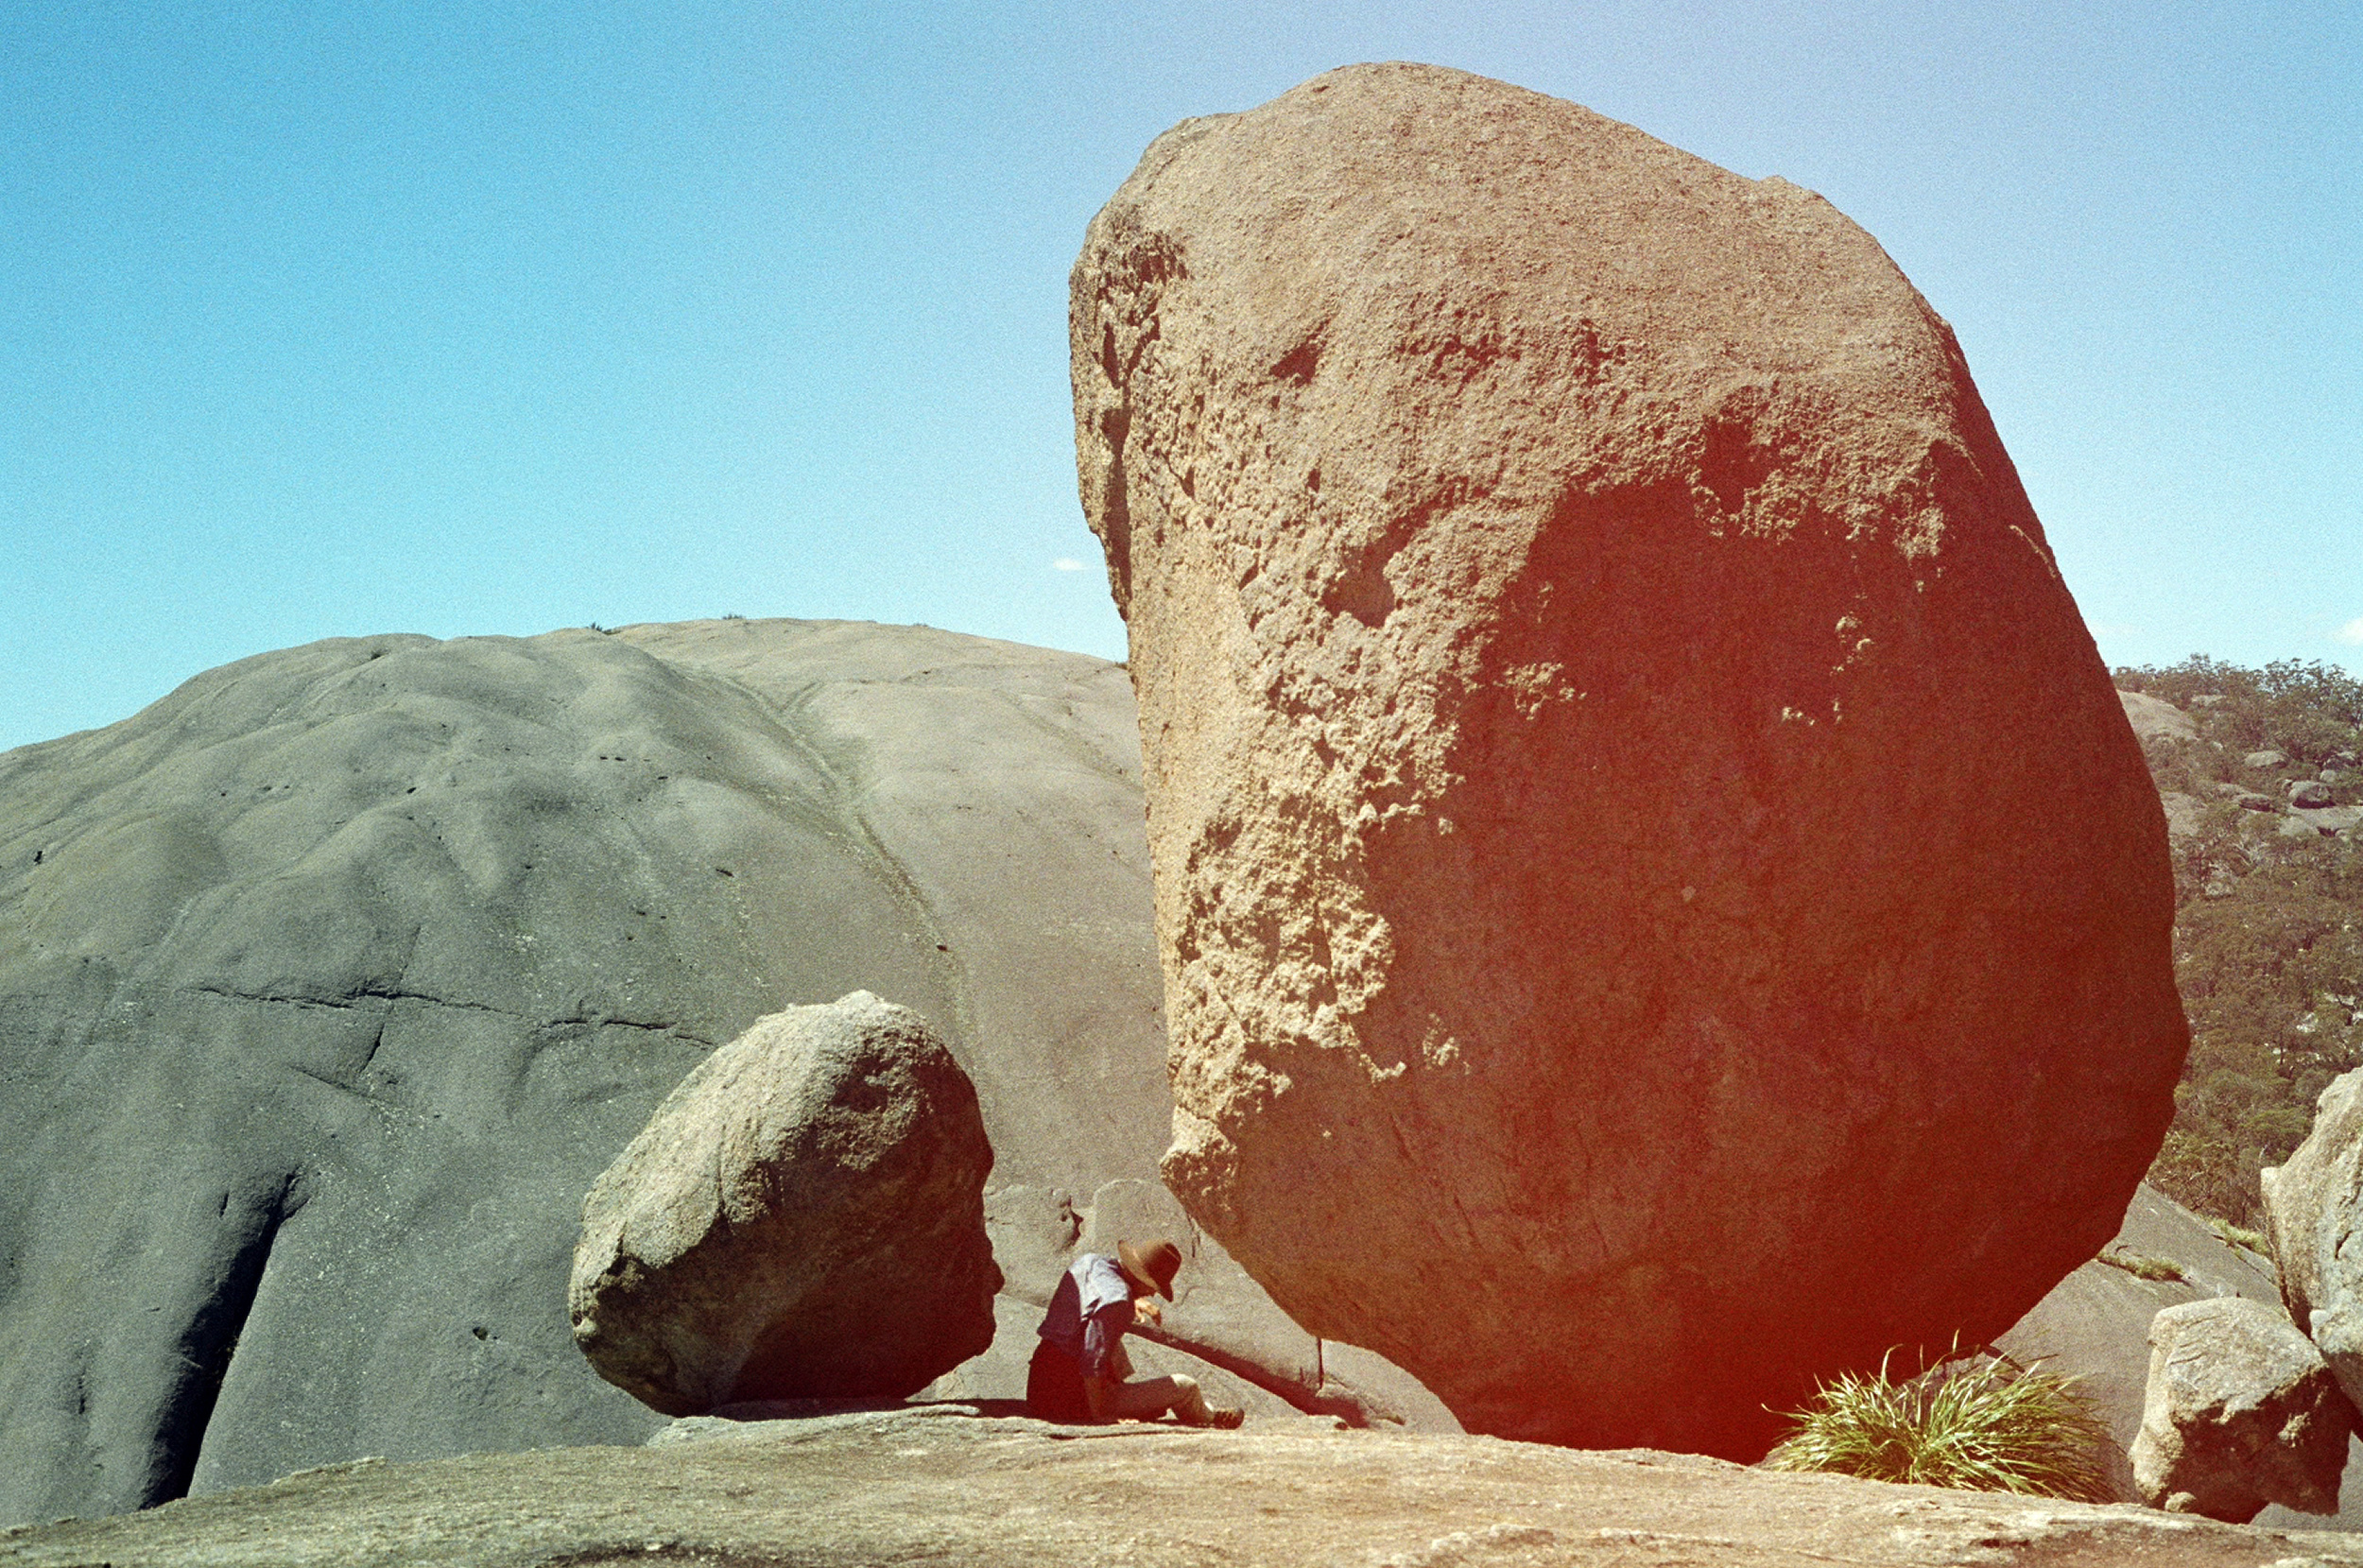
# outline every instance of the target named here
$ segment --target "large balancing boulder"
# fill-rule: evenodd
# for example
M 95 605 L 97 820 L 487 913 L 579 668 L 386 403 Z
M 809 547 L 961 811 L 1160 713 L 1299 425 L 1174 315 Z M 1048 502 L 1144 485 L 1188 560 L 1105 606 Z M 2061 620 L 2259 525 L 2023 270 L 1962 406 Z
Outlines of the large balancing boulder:
M 1574 105 L 1457 72 L 1400 63 L 1337 70 L 1246 113 L 1189 121 L 1159 139 L 1092 226 L 1072 278 L 1071 339 L 1081 491 L 1130 629 L 1177 1110 L 1164 1174 L 1192 1213 L 1306 1329 L 1376 1349 L 1426 1381 L 1473 1430 L 1586 1445 L 1645 1444 L 1752 1458 L 1819 1374 L 1875 1367 L 1889 1346 L 1998 1335 L 2111 1236 L 2167 1124 L 2187 1033 L 2168 969 L 2171 883 L 2160 808 L 2130 727 L 1951 335 L 1870 236 L 1807 190 L 1733 175 Z
M 739 1402 L 838 1397 L 904 1398 L 992 1346 L 995 1298 L 1004 1282 L 987 1233 L 982 1192 L 993 1161 L 972 1082 L 923 1018 L 865 991 L 767 1016 L 692 1071 L 586 1196 L 568 1299 L 576 1341 L 601 1375 L 657 1409 L 680 1417 Z

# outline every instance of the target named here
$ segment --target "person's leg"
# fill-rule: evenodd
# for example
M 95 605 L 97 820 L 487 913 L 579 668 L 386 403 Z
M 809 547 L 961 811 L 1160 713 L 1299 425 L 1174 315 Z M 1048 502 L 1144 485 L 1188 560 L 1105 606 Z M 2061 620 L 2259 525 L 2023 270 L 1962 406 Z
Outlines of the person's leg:
M 1029 1365 L 1026 1394 L 1028 1415 L 1061 1424 L 1086 1423 L 1092 1420 L 1078 1368 L 1073 1358 L 1044 1341 L 1040 1342 Z
M 1111 1387 L 1102 1413 L 1109 1419 L 1154 1420 L 1170 1410 L 1182 1423 L 1197 1426 L 1212 1425 L 1213 1418 L 1197 1380 L 1185 1375 L 1176 1374 L 1130 1381 Z

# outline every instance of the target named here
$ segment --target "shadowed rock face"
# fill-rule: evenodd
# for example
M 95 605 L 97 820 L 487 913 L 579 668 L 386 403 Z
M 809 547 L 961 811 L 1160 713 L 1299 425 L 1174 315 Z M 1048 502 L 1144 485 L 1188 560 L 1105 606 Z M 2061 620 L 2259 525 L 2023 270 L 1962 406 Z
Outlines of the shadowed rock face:
M 123 724 L 0 754 L 0 1522 L 108 1511 L 374 1453 L 397 1458 L 506 1447 L 639 1440 L 660 1419 L 596 1377 L 569 1342 L 564 1292 L 584 1193 L 684 1074 L 763 1014 L 866 989 L 926 1015 L 974 1081 L 1008 1194 L 1048 1194 L 1152 1179 L 1168 1121 L 1130 694 L 1120 670 L 1100 661 L 923 629 L 828 623 L 720 622 L 446 642 L 394 636 L 316 644 L 213 670 Z
M 1130 625 L 1177 1108 L 1165 1177 L 1194 1215 L 1309 1330 L 1375 1348 L 1423 1377 L 1474 1430 L 1592 1446 L 1643 1444 L 1753 1457 L 1820 1374 L 1875 1367 L 1888 1346 L 1995 1335 L 2109 1237 L 2165 1129 L 2186 1036 L 2167 961 L 2172 895 L 2160 809 L 2132 735 L 1950 334 L 1868 235 L 1808 191 L 1734 176 L 1578 107 L 1449 70 L 1387 64 L 1336 71 L 1249 113 L 1190 121 L 1161 138 L 1091 228 L 1073 277 L 1071 330 L 1081 494 Z M 2058 788 L 2061 750 L 2079 756 L 2089 789 Z

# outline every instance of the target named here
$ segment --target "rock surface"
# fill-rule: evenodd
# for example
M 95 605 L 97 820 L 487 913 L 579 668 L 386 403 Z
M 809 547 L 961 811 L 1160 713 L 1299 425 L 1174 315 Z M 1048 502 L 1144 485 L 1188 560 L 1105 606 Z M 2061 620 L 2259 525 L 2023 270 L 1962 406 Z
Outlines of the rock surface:
M 2354 1420 L 2352 1407 L 2313 1345 L 2277 1309 L 2255 1301 L 2234 1297 L 2173 1306 L 2157 1314 L 2150 1331 L 2152 1356 L 2143 1422 L 2130 1456 L 2143 1499 L 2165 1509 L 2246 1524 L 2270 1502 L 2317 1515 L 2335 1512 Z
M 686 1073 L 761 1015 L 868 989 L 931 1018 L 975 1087 L 996 1160 L 988 1213 L 1043 1216 L 1028 1246 L 1071 1249 L 1101 1195 L 1153 1181 L 1171 1122 L 1130 690 L 1122 669 L 1098 660 L 921 629 L 846 623 L 731 620 L 446 642 L 397 635 L 314 644 L 212 670 L 125 722 L 0 756 L 0 1524 L 126 1508 L 378 1453 L 398 1460 L 491 1449 L 640 1440 L 663 1420 L 596 1376 L 571 1343 L 563 1307 L 583 1195 Z M 1189 1235 L 1208 1303 L 1203 1349 L 1302 1406 L 1334 1395 L 1416 1406 L 1417 1387 L 1369 1356 L 1350 1387 L 1335 1376 L 1341 1357 L 1295 1327 L 1205 1238 Z M 1004 1298 L 1003 1325 L 1026 1341 L 1025 1302 Z
M 706 1439 L 643 1448 L 576 1448 L 402 1465 L 367 1460 L 118 1519 L 44 1526 L 0 1536 L 0 1563 L 12 1568 L 79 1568 L 98 1561 L 163 1568 L 234 1563 L 259 1568 L 516 1568 L 636 1563 L 869 1568 L 899 1562 L 1029 1568 L 1054 1562 L 1429 1568 L 1554 1568 L 1562 1564 L 1685 1564 L 1697 1568 L 1826 1568 L 1831 1562 L 1917 1568 L 2281 1568 L 2363 1562 L 2363 1544 L 2351 1537 L 2266 1530 L 2139 1509 L 1752 1471 L 1707 1459 L 1638 1451 L 1585 1454 L 1479 1438 L 1324 1431 L 1303 1417 L 1217 1434 L 1151 1424 L 1081 1430 L 940 1408 L 743 1425 Z
M 2160 797 L 2170 840 L 2188 838 L 2204 831 L 2206 824 L 2206 802 L 2198 797 L 2178 791 L 2162 791 Z
M 972 1083 L 923 1017 L 863 992 L 764 1017 L 693 1070 L 586 1195 L 568 1297 L 575 1341 L 601 1375 L 656 1409 L 681 1417 L 748 1400 L 908 1396 L 992 1346 L 1000 1275 L 986 1229 L 982 1195 L 993 1161 Z
M 2316 835 L 2326 836 L 2351 833 L 2363 823 L 2363 806 L 2333 806 L 2297 809 L 2291 813 L 2292 818 L 2314 831 Z
M 2177 743 L 2197 741 L 2199 737 L 2196 722 L 2188 714 L 2163 699 L 2147 694 L 2118 690 L 2117 695 L 2135 735 L 2144 742 L 2155 739 Z
M 1312 1333 L 1365 1343 L 1422 1376 L 1472 1429 L 1595 1446 L 1642 1443 L 1753 1457 L 1818 1375 L 1875 1366 L 1891 1344 L 1998 1335 L 2109 1236 L 2165 1131 L 2186 1034 L 2167 965 L 2172 893 L 2161 809 L 2133 736 L 1950 335 L 1870 237 L 1808 191 L 1732 175 L 1576 106 L 1448 70 L 1388 64 L 1335 71 L 1248 113 L 1189 121 L 1161 138 L 1091 228 L 1071 283 L 1079 487 L 1131 632 L 1177 1108 L 1164 1175 L 1195 1216 Z M 2087 764 L 2072 795 L 2042 761 L 2066 744 Z
M 2336 1077 L 2319 1095 L 2312 1131 L 2283 1164 L 2261 1172 L 2261 1185 L 2282 1297 L 2291 1319 L 2311 1337 L 2349 1399 L 2363 1407 L 2363 1257 L 2352 1239 L 2363 1225 L 2363 1069 Z

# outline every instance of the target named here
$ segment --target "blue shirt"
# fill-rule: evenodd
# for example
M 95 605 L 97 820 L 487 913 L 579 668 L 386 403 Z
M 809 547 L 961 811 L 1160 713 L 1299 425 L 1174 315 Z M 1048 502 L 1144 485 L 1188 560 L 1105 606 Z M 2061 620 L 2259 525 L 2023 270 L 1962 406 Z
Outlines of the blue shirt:
M 1076 1359 L 1085 1377 L 1109 1377 L 1108 1363 L 1134 1320 L 1131 1287 L 1113 1258 L 1086 1253 L 1070 1267 L 1056 1289 L 1038 1335 Z

